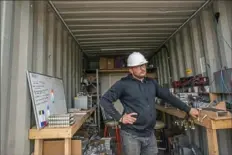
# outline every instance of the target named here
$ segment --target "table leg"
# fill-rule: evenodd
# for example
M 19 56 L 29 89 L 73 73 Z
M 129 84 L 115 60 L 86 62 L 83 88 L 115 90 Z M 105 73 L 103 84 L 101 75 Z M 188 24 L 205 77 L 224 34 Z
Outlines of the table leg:
M 64 155 L 71 155 L 71 138 L 67 138 L 66 137 L 65 142 L 64 146 L 65 144 L 64 151 L 65 152 Z
M 219 155 L 218 142 L 217 137 L 217 133 L 216 129 L 206 129 L 207 131 L 208 148 L 208 154 L 211 155 Z
M 42 155 L 43 153 L 43 140 L 39 139 L 36 139 L 35 141 L 34 148 L 35 146 L 34 151 L 34 155 Z
M 166 117 L 165 112 L 162 112 L 162 118 L 164 123 L 166 124 Z
M 97 124 L 97 114 L 95 110 L 94 115 L 94 123 Z

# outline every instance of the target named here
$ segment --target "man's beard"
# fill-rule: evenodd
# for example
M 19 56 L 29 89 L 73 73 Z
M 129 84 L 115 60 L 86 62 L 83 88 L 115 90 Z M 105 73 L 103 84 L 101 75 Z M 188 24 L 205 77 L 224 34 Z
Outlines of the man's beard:
M 138 79 L 143 79 L 145 76 L 145 74 L 140 76 L 141 75 L 135 75 L 133 74 L 134 77 Z

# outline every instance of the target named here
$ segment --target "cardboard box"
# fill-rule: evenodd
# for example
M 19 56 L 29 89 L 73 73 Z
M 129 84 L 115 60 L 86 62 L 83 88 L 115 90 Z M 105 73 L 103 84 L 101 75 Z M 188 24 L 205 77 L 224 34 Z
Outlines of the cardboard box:
M 99 64 L 99 69 L 107 69 L 107 63 L 108 65 L 107 58 L 104 57 L 100 57 Z
M 119 56 L 117 57 L 116 57 L 114 61 L 115 61 L 114 64 L 115 62 L 114 68 L 125 68 L 126 67 L 126 63 L 125 60 L 126 62 L 125 58 Z
M 114 58 L 112 58 L 100 57 L 99 64 L 99 69 L 114 69 Z
M 107 69 L 114 69 L 114 58 L 108 58 L 107 63 Z
M 50 141 L 44 141 L 43 150 L 43 155 L 64 155 L 64 140 L 50 140 L 52 141 L 48 140 Z M 81 140 L 72 140 L 71 145 L 71 152 L 72 154 L 70 155 L 82 155 L 82 144 Z

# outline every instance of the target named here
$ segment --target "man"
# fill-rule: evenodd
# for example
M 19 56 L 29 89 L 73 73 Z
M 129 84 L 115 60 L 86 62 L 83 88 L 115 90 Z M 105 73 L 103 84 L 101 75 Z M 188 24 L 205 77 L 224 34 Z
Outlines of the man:
M 142 54 L 138 52 L 134 52 L 127 58 L 127 65 L 129 69 L 130 74 L 118 81 L 103 95 L 101 99 L 100 104 L 104 109 L 106 113 L 113 117 L 115 120 L 120 122 L 121 126 L 121 133 L 122 145 L 123 151 L 125 155 L 156 155 L 158 151 L 156 139 L 154 135 L 154 128 L 156 121 L 155 98 L 156 96 L 168 102 L 179 109 L 184 111 L 194 117 L 198 117 L 198 110 L 193 108 L 188 107 L 187 105 L 177 98 L 170 93 L 168 89 L 161 88 L 156 81 L 150 78 L 146 77 L 146 65 L 148 62 Z M 112 103 L 119 99 L 124 107 L 124 111 L 122 116 L 114 107 Z

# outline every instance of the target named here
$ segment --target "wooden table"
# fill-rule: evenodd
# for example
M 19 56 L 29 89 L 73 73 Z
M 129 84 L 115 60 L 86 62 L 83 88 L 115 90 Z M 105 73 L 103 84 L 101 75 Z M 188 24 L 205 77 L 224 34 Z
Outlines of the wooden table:
M 43 141 L 46 139 L 64 139 L 64 147 L 65 155 L 71 155 L 71 139 L 73 136 L 77 131 L 83 124 L 86 120 L 86 119 L 90 117 L 90 115 L 94 112 L 96 108 L 89 109 L 87 113 L 79 114 L 75 115 L 75 120 L 76 118 L 75 124 L 71 125 L 73 126 L 62 128 L 52 128 L 46 127 L 40 130 L 39 130 L 35 127 L 31 128 L 29 131 L 29 139 L 34 140 L 35 140 L 34 149 L 34 155 L 42 155 L 43 153 Z
M 207 117 L 201 122 L 196 119 L 194 119 L 194 122 L 199 125 L 205 127 L 207 132 L 208 148 L 209 155 L 219 155 L 218 141 L 217 138 L 217 129 L 231 129 L 232 127 L 232 119 L 214 119 Z M 186 115 L 186 113 L 175 108 L 169 107 L 170 108 L 165 108 L 165 107 L 160 105 L 156 105 L 156 109 L 171 115 L 175 116 L 179 118 L 184 118 Z M 200 115 L 200 121 L 203 116 L 204 115 Z

